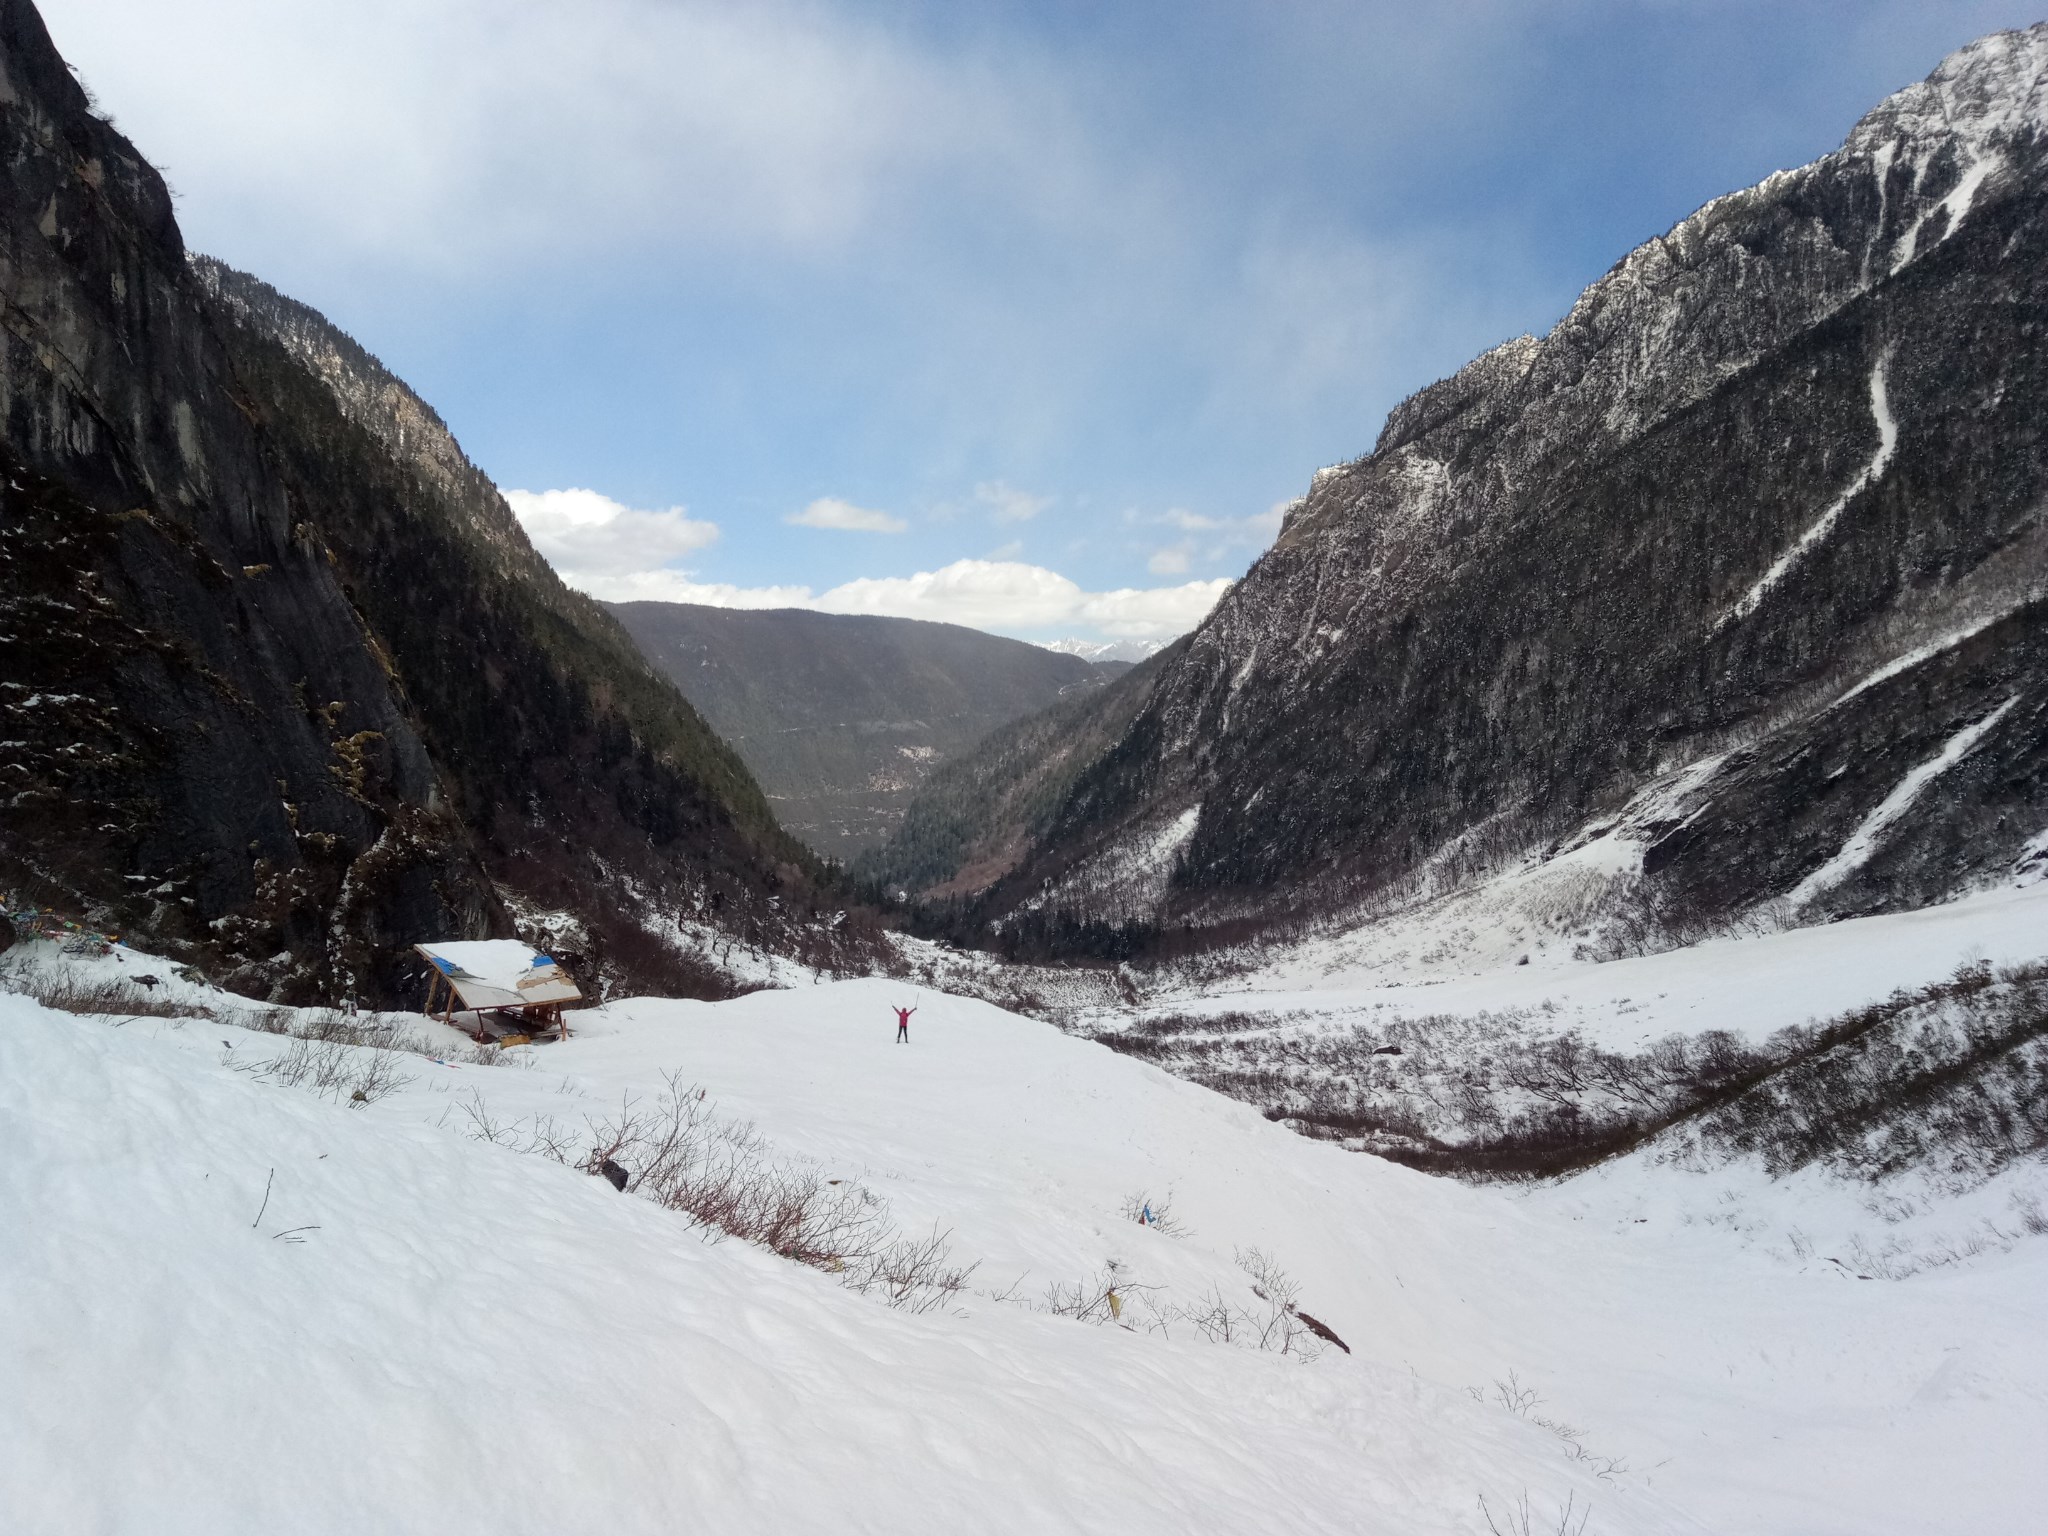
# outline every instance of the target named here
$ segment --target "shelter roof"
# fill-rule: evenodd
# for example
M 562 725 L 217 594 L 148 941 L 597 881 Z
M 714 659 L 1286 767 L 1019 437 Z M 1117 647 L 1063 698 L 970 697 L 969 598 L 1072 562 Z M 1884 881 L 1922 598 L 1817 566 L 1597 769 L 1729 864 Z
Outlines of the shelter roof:
M 514 1008 L 579 1000 L 581 991 L 552 958 L 517 940 L 478 940 L 416 945 L 416 951 L 446 976 L 466 1009 Z

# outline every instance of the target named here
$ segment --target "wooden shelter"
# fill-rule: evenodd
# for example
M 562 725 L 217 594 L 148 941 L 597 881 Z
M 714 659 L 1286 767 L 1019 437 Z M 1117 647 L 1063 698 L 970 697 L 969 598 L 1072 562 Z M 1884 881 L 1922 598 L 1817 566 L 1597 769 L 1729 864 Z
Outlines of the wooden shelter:
M 565 1004 L 581 1001 L 580 989 L 552 958 L 517 940 L 477 940 L 415 945 L 416 952 L 429 964 L 426 1014 L 471 1033 L 481 1041 L 513 1035 L 536 1037 L 551 1033 L 565 1039 L 569 1031 L 561 1013 Z

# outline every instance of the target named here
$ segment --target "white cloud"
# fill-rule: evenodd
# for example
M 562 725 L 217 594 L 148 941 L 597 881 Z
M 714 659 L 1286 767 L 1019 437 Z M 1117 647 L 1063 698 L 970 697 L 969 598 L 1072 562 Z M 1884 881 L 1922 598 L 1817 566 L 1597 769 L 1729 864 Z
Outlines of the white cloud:
M 1115 639 L 1168 641 L 1198 624 L 1232 583 L 1226 578 L 1174 586 L 1091 592 L 1056 571 L 1006 558 L 1014 544 L 991 559 L 965 559 L 905 577 L 859 578 L 820 592 L 801 585 L 746 586 L 705 580 L 671 562 L 716 540 L 716 525 L 687 518 L 683 509 L 635 510 L 590 489 L 542 491 L 506 490 L 505 497 L 536 547 L 568 584 L 605 601 L 663 601 L 732 608 L 800 607 L 835 613 L 884 615 L 954 623 L 996 632 L 1089 631 Z M 825 517 L 886 518 L 830 499 L 812 504 L 801 517 L 826 507 Z M 823 527 L 867 527 L 867 523 L 832 520 L 807 523 Z
M 1174 575 L 1185 574 L 1191 567 L 1191 549 L 1185 544 L 1163 547 L 1155 552 L 1148 561 L 1148 568 L 1154 575 Z
M 594 591 L 593 583 L 606 583 L 663 567 L 718 540 L 717 524 L 689 518 L 682 506 L 658 510 L 634 509 L 590 489 L 571 488 L 534 492 L 509 488 L 502 493 L 535 547 L 571 585 Z
M 706 581 L 673 563 L 718 539 L 717 525 L 688 518 L 683 507 L 639 511 L 587 488 L 533 492 L 514 489 L 503 493 L 536 547 L 568 584 L 606 601 L 654 600 L 735 608 L 804 607 L 828 612 L 885 615 L 947 622 L 1000 632 L 1091 631 L 1111 638 L 1165 641 L 1197 625 L 1232 582 L 1225 578 L 1172 586 L 1091 592 L 1054 570 L 1004 557 L 1014 546 L 991 559 L 965 559 L 905 577 L 857 578 L 819 593 L 807 585 L 752 586 Z M 900 529 L 901 521 L 829 498 L 811 504 L 798 518 L 820 515 L 809 527 L 870 527 L 877 518 Z
M 590 581 L 573 581 L 569 584 L 609 602 L 660 601 L 726 608 L 760 609 L 815 606 L 811 589 L 803 586 L 742 587 L 731 583 L 699 582 L 691 571 L 654 569 Z
M 1143 589 L 1123 589 L 1091 596 L 1082 606 L 1079 622 L 1093 626 L 1097 631 L 1116 638 L 1168 641 L 1195 628 L 1234 583 L 1230 578 L 1218 578 L 1170 587 Z
M 883 614 L 940 621 L 1005 632 L 1086 629 L 1121 638 L 1170 639 L 1197 625 L 1232 583 L 1227 579 L 1192 582 L 1174 587 L 1088 592 L 1070 579 L 1044 567 L 1017 562 L 969 559 L 906 577 L 862 578 L 831 589 L 808 605 L 832 612 Z
M 974 500 L 990 509 L 991 519 L 998 523 L 1030 521 L 1051 504 L 1053 498 L 1031 494 L 999 481 L 977 483 L 973 490 Z
M 826 497 L 813 500 L 800 512 L 788 516 L 785 520 L 789 524 L 812 528 L 893 534 L 905 532 L 909 526 L 905 520 L 882 511 L 862 508 L 839 498 Z

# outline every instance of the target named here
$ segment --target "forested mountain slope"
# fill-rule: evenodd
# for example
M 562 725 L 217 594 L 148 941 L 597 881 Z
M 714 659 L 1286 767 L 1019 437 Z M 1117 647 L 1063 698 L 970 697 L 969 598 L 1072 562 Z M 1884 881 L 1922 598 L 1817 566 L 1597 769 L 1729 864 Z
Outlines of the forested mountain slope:
M 1145 701 L 1164 664 L 1158 655 L 1117 675 L 1103 687 L 1073 694 L 1041 711 L 1006 724 L 930 775 L 909 799 L 888 842 L 861 855 L 852 868 L 856 878 L 892 896 L 963 897 L 980 892 L 1008 872 L 1052 822 L 1075 781 L 1119 735 Z
M 1014 933 L 1091 922 L 1212 926 L 1440 892 L 1500 870 L 1596 847 L 1579 874 L 1679 932 L 1698 932 L 1772 902 L 1793 921 L 1914 907 L 2007 876 L 2048 828 L 2048 439 L 2048 25 L 1980 40 L 1869 114 L 1835 154 L 1713 203 L 1616 264 L 1547 336 L 1508 342 L 1393 411 L 1371 456 L 1319 474 L 1274 545 L 1171 660 L 1130 722 L 1079 776 L 1044 834 L 979 910 Z
M 822 854 L 845 860 L 881 843 L 901 821 L 904 805 L 928 775 L 1001 725 L 1067 699 L 1088 695 L 1122 669 L 961 626 L 879 616 L 826 614 L 804 610 L 739 610 L 663 602 L 631 602 L 611 607 L 646 656 L 670 678 L 756 774 L 784 826 Z
M 725 984 L 662 938 L 676 916 L 704 914 L 769 944 L 797 941 L 774 896 L 801 893 L 803 852 L 779 830 L 748 772 L 598 606 L 563 587 L 430 409 L 314 312 L 185 251 L 162 180 L 131 144 L 93 113 L 27 0 L 0 0 L 0 452 L 5 454 L 1 674 L 9 716 L 0 815 L 0 881 L 210 968 L 244 990 L 288 996 L 394 993 L 413 940 L 509 931 L 514 907 L 533 914 L 535 940 L 577 948 L 615 976 L 705 992 Z

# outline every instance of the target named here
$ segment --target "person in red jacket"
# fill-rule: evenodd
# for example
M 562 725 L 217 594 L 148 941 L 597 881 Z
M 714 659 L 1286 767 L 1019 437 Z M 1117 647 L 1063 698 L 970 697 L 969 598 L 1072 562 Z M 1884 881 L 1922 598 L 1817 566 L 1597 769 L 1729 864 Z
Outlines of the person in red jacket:
M 898 1029 L 896 1039 L 898 1043 L 907 1043 L 908 1020 L 913 1013 L 917 1011 L 915 1007 L 909 1008 L 895 1006 L 893 1010 L 897 1017 Z

